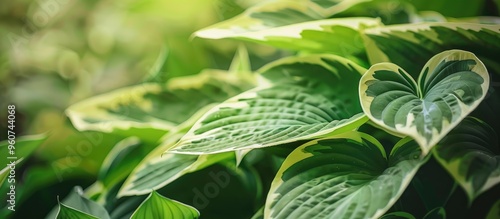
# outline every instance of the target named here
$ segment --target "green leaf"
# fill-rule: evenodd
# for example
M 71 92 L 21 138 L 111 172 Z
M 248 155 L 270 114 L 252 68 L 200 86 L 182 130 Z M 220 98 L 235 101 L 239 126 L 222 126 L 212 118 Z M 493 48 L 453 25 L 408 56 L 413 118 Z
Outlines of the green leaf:
M 500 198 L 499 200 L 495 202 L 488 213 L 486 217 L 486 219 L 496 219 L 500 218 Z
M 428 212 L 423 218 L 424 219 L 446 219 L 446 212 L 444 208 L 442 207 L 437 207 Z
M 359 30 L 361 28 L 379 26 L 380 20 L 373 18 L 339 18 L 335 19 L 331 19 L 307 22 L 254 31 L 244 32 L 235 32 L 231 34 L 213 34 L 214 30 L 212 26 L 195 34 L 200 37 L 216 39 L 225 38 L 235 38 L 269 45 L 280 48 L 295 50 L 304 50 L 314 52 L 325 52 L 345 56 L 350 55 L 365 56 L 365 50 Z
M 158 56 L 150 70 L 144 79 L 144 82 L 163 82 L 167 81 L 165 80 L 167 73 L 162 71 L 168 59 L 169 54 L 169 50 L 167 49 L 165 45 L 163 45 L 160 49 Z
M 242 72 L 247 73 L 251 72 L 251 65 L 250 60 L 247 49 L 244 45 L 239 45 L 238 48 L 237 52 L 235 54 L 228 71 L 230 72 L 234 72 L 238 73 Z
M 59 218 L 63 219 L 78 218 L 91 218 L 108 219 L 110 218 L 105 208 L 83 196 L 83 192 L 81 187 L 76 186 L 70 193 L 63 201 L 59 203 L 59 208 L 57 212 L 55 208 L 46 218 Z M 58 217 L 54 217 L 55 214 Z
M 242 150 L 239 150 L 235 151 L 236 166 L 239 166 L 241 163 L 243 159 L 248 153 L 252 151 L 252 149 L 246 149 Z
M 132 215 L 131 219 L 159 218 L 164 218 L 187 219 L 195 219 L 199 217 L 199 212 L 194 208 L 185 204 L 172 200 L 162 196 L 153 190 L 147 198 Z
M 147 194 L 153 189 L 159 189 L 176 180 L 183 175 L 203 169 L 213 164 L 226 159 L 235 158 L 234 154 L 228 153 L 209 156 L 202 156 L 175 154 L 170 154 L 164 155 L 164 151 L 172 147 L 174 143 L 178 141 L 197 120 L 213 106 L 208 105 L 197 112 L 186 121 L 176 127 L 176 130 L 163 137 L 163 143 L 151 151 L 146 155 L 138 158 L 141 159 L 138 164 L 133 163 L 135 167 L 130 174 L 126 173 L 128 176 L 118 192 L 118 197 L 126 196 Z M 131 161 L 137 158 L 137 151 L 130 155 L 131 157 L 126 160 Z M 129 162 L 123 164 L 129 166 Z
M 264 219 L 264 207 L 261 207 L 252 217 L 251 219 Z
M 350 132 L 330 138 L 315 140 L 301 146 L 292 152 L 286 159 L 274 179 L 266 201 L 265 218 L 334 218 L 338 219 L 349 218 L 377 218 L 383 215 L 399 198 L 419 168 L 425 161 L 417 144 L 409 138 L 403 139 L 394 146 L 387 159 L 384 148 L 377 140 L 367 134 L 356 132 Z
M 151 145 L 146 144 L 142 142 L 136 137 L 129 137 L 117 143 L 108 154 L 102 163 L 98 175 L 98 181 L 102 182 L 103 186 L 108 189 L 109 189 L 116 185 L 126 178 L 131 172 L 141 161 L 148 153 L 152 149 Z
M 325 135 L 353 130 L 366 121 L 357 98 L 357 92 L 358 81 L 365 69 L 346 59 L 332 55 L 312 55 L 301 57 L 291 57 L 280 60 L 264 67 L 260 70 L 261 76 L 259 87 L 248 91 L 228 100 L 207 112 L 175 146 L 170 151 L 177 153 L 194 154 L 204 154 L 265 147 L 277 145 L 295 141 L 315 138 Z
M 395 25 L 383 27 L 369 28 L 364 31 L 364 37 L 369 59 L 372 64 L 383 62 L 391 62 L 400 66 L 409 72 L 414 78 L 418 77 L 417 73 L 426 62 L 436 54 L 446 50 L 455 49 L 459 49 L 472 52 L 482 60 L 490 72 L 500 74 L 500 64 L 498 64 L 498 51 L 500 51 L 500 25 L 495 25 L 464 23 L 420 23 L 414 24 Z
M 219 23 L 204 29 L 196 32 L 196 35 L 205 38 L 219 39 L 221 38 L 236 37 L 245 33 L 251 34 L 253 32 L 304 22 L 327 18 L 352 6 L 367 0 L 334 1 L 322 0 L 318 1 L 314 0 L 300 0 L 296 1 L 288 0 L 282 0 L 280 1 L 268 1 L 250 8 L 243 13 L 231 19 Z
M 367 1 L 356 4 L 350 7 L 345 10 L 334 15 L 334 17 L 374 17 L 379 18 L 385 24 L 392 24 L 411 23 L 415 15 L 415 11 L 414 7 L 410 4 L 399 0 L 373 0 L 371 1 Z
M 46 136 L 42 134 L 43 135 L 39 135 L 21 136 L 16 139 L 12 139 L 14 144 L 9 144 L 9 140 L 1 141 L 0 144 L 0 153 L 5 157 L 0 160 L 0 166 L 3 167 L 0 171 L 0 185 L 2 185 L 7 178 L 9 174 L 10 168 L 9 163 L 14 162 L 18 169 L 19 168 L 19 164 L 25 159 L 29 157 L 36 149 L 46 138 Z M 12 145 L 16 148 L 13 151 L 15 154 L 10 155 L 10 151 L 9 146 Z
M 70 106 L 66 111 L 76 129 L 81 131 L 90 130 L 119 134 L 125 136 L 137 136 L 143 140 L 153 142 L 157 141 L 164 134 L 189 118 L 198 110 L 209 104 L 221 102 L 251 87 L 248 82 L 242 81 L 233 74 L 217 70 L 208 70 L 194 76 L 188 76 L 172 79 L 165 85 L 153 83 L 148 83 L 120 89 L 103 95 L 99 95 Z
M 177 134 L 168 137 L 170 143 L 168 143 L 156 148 L 147 155 L 134 169 L 123 184 L 118 194 L 118 197 L 126 196 L 147 194 L 154 190 L 160 189 L 184 175 L 193 172 L 203 169 L 211 165 L 224 160 L 234 159 L 234 153 L 224 153 L 220 154 L 196 156 L 197 155 L 174 154 L 170 153 L 164 154 L 165 150 L 169 148 L 179 139 L 181 135 Z
M 393 212 L 386 214 L 379 218 L 382 219 L 415 219 L 415 218 L 412 214 L 405 212 Z
M 458 50 L 449 50 L 436 55 L 428 61 L 421 71 L 417 84 L 410 75 L 397 65 L 390 63 L 381 63 L 373 65 L 362 78 L 360 82 L 360 98 L 363 110 L 372 121 L 391 131 L 411 136 L 418 142 L 425 154 L 465 117 L 476 108 L 486 95 L 489 84 L 489 75 L 484 65 L 475 55 L 469 52 Z
M 480 194 L 486 191 L 490 188 L 500 183 L 500 163 L 499 138 L 498 134 L 488 125 L 480 120 L 471 117 L 467 117 L 445 137 L 437 144 L 433 153 L 437 159 L 442 165 L 465 190 L 471 202 Z
M 479 16 L 477 17 L 458 18 L 449 18 L 446 20 L 453 22 L 471 23 L 484 24 L 500 24 L 500 19 L 499 17 L 489 16 Z
M 59 211 L 56 217 L 56 219 L 98 219 L 98 218 L 83 212 L 70 207 L 65 205 L 61 203 L 59 203 Z
M 425 1 L 403 0 L 410 3 L 414 5 L 418 10 L 423 11 L 438 11 L 446 16 L 453 17 L 469 17 L 476 16 L 480 15 L 484 5 L 486 1 L 484 0 L 468 1 L 470 0 L 451 0 L 429 1 Z
M 269 45 L 280 48 L 295 50 L 303 50 L 318 53 L 329 53 L 338 55 L 349 58 L 363 64 L 367 62 L 364 45 L 359 30 L 368 27 L 380 26 L 380 19 L 362 17 L 352 18 L 345 18 L 327 19 L 338 13 L 367 0 L 335 1 L 316 1 L 312 0 L 286 1 L 269 1 L 258 5 L 249 9 L 242 14 L 234 18 L 197 31 L 194 35 L 202 38 L 215 39 L 232 38 Z
M 433 22 L 441 22 L 441 23 L 449 21 L 448 18 L 445 17 L 441 14 L 435 11 L 422 11 L 420 12 L 412 18 L 412 22 L 409 23 L 411 23 Z M 465 22 L 467 21 L 462 21 Z
M 497 12 L 500 13 L 500 0 L 496 0 L 494 1 L 497 7 Z

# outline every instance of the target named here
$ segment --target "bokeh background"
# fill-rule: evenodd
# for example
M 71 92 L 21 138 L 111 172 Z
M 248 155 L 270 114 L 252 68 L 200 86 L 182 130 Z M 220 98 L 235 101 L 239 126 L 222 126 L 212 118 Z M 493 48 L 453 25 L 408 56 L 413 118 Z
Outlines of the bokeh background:
M 159 83 L 178 76 L 197 74 L 204 68 L 227 69 L 239 44 L 230 42 L 207 41 L 190 38 L 194 31 L 234 16 L 258 2 L 249 0 L 239 1 L 223 0 L 92 0 L 88 1 L 66 0 L 20 0 L 12 1 L 0 0 L 0 110 L 0 140 L 6 139 L 7 121 L 7 105 L 12 104 L 16 105 L 16 136 L 44 133 L 49 137 L 17 171 L 18 185 L 17 191 L 16 218 L 44 217 L 57 203 L 57 196 L 63 199 L 75 184 L 84 188 L 94 182 L 101 163 L 114 144 L 123 137 L 91 132 L 82 133 L 75 130 L 63 111 L 70 105 L 89 97 L 123 87 L 138 84 L 150 79 L 149 72 L 160 55 L 167 55 L 161 69 L 162 75 L 153 79 Z M 263 60 L 277 53 L 273 48 L 250 46 L 255 69 L 263 64 Z M 78 145 L 91 145 L 87 151 L 77 151 Z M 6 200 L 3 193 L 1 199 Z

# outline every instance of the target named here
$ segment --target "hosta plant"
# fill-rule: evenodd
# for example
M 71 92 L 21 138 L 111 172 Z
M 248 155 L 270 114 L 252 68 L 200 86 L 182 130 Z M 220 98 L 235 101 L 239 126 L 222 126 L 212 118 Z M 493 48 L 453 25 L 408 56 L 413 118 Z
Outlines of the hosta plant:
M 228 71 L 209 69 L 197 75 L 172 78 L 165 83 L 152 81 L 93 97 L 69 107 L 66 112 L 77 130 L 111 133 L 124 138 L 109 153 L 94 184 L 84 190 L 77 188 L 56 207 L 49 217 L 66 218 L 321 218 L 455 218 L 463 216 L 470 218 L 499 218 L 500 148 L 498 81 L 500 70 L 500 25 L 482 23 L 480 19 L 450 19 L 436 12 L 421 12 L 408 1 L 321 1 L 305 0 L 297 1 L 277 0 L 260 3 L 237 16 L 194 33 L 196 40 L 241 41 L 248 46 L 261 44 L 285 51 L 280 58 L 258 68 L 250 63 L 245 49 L 241 46 Z

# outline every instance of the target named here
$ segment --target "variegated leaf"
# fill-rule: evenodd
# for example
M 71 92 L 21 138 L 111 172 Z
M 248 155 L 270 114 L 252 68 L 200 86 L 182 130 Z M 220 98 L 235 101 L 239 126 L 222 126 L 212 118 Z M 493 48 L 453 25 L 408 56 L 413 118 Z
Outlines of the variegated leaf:
M 164 154 L 164 151 L 171 147 L 182 135 L 178 134 L 173 134 L 168 137 L 168 143 L 156 148 L 145 157 L 134 169 L 123 184 L 118 194 L 118 197 L 126 196 L 147 194 L 153 190 L 159 189 L 165 186 L 186 174 L 203 169 L 220 161 L 227 160 L 234 160 L 235 156 L 233 152 L 219 154 L 198 156 L 194 155 L 176 154 L 170 153 Z
M 107 155 L 103 161 L 100 168 L 97 178 L 98 183 L 102 183 L 103 188 L 98 189 L 102 192 L 105 192 L 124 180 L 131 172 L 134 168 L 148 153 L 155 145 L 142 142 L 136 137 L 129 137 L 117 143 Z
M 212 39 L 233 38 L 270 45 L 276 47 L 287 49 L 329 53 L 348 57 L 352 60 L 357 59 L 359 63 L 367 63 L 366 55 L 359 29 L 381 25 L 379 19 L 358 16 L 346 18 L 337 14 L 365 2 L 372 2 L 372 0 L 352 0 L 348 1 L 328 0 L 300 0 L 296 1 L 286 0 L 268 1 L 250 8 L 240 15 L 196 32 L 195 36 Z
M 243 13 L 233 18 L 204 29 L 197 32 L 196 35 L 205 38 L 209 38 L 216 39 L 241 36 L 239 34 L 249 33 L 299 23 L 327 18 L 348 8 L 361 2 L 371 1 L 369 0 L 352 0 L 348 1 L 326 0 L 280 0 L 278 1 L 267 1 L 250 8 Z
M 500 183 L 500 169 L 499 136 L 491 127 L 482 121 L 472 117 L 467 117 L 437 144 L 433 152 L 436 158 L 462 187 L 466 192 L 471 203 L 479 194 L 486 191 L 490 188 Z
M 315 52 L 326 52 L 344 56 L 353 55 L 360 56 L 365 54 L 365 50 L 362 39 L 359 32 L 359 28 L 379 26 L 381 24 L 379 20 L 374 18 L 338 18 L 306 22 L 253 31 L 243 32 L 236 31 L 230 34 L 216 34 L 216 27 L 211 27 L 199 31 L 195 34 L 200 37 L 211 38 L 235 38 L 269 45 L 281 48 L 295 50 L 305 50 Z
M 312 141 L 297 148 L 285 159 L 273 182 L 267 198 L 265 209 L 265 218 L 333 218 L 337 219 L 350 218 L 377 218 L 383 215 L 397 200 L 403 192 L 419 168 L 425 161 L 417 144 L 409 138 L 403 139 L 394 146 L 389 157 L 386 156 L 384 147 L 374 138 L 366 134 L 357 132 L 350 132 L 330 138 L 322 139 Z
M 177 153 L 195 154 L 218 153 L 222 152 L 271 146 L 295 141 L 315 138 L 336 132 L 338 133 L 352 130 L 367 120 L 363 114 L 358 100 L 357 89 L 358 81 L 365 69 L 346 59 L 332 55 L 310 55 L 310 56 L 286 58 L 270 64 L 261 69 L 261 82 L 259 87 L 243 93 L 221 104 L 207 112 L 176 145 L 169 151 Z
M 407 71 L 416 79 L 421 68 L 432 56 L 443 51 L 453 49 L 460 49 L 472 52 L 482 60 L 490 72 L 500 74 L 500 66 L 498 63 L 498 51 L 500 51 L 500 25 L 465 23 L 418 23 L 371 28 L 364 30 L 364 35 L 366 50 L 371 63 L 374 64 L 382 62 L 391 62 L 398 65 Z
M 372 17 L 379 18 L 383 23 L 387 25 L 392 24 L 397 24 L 408 23 L 412 21 L 416 15 L 416 11 L 412 4 L 399 0 L 372 0 L 358 3 L 332 16 L 335 17 Z
M 149 83 L 121 89 L 97 96 L 91 98 L 70 106 L 66 111 L 74 126 L 80 131 L 91 130 L 116 133 L 125 136 L 138 136 L 141 140 L 154 141 L 179 124 L 186 120 L 201 108 L 209 104 L 221 102 L 251 87 L 251 83 L 241 80 L 234 74 L 229 74 L 225 71 L 213 70 L 208 70 L 197 75 L 174 78 L 165 85 Z
M 418 85 L 414 80 L 403 68 L 391 63 L 380 63 L 372 66 L 362 78 L 360 82 L 360 98 L 363 110 L 372 121 L 391 131 L 411 136 L 418 142 L 425 154 L 465 117 L 476 108 L 485 96 L 489 85 L 489 75 L 484 65 L 475 55 L 469 52 L 458 50 L 449 50 L 436 55 L 427 62 L 420 73 Z

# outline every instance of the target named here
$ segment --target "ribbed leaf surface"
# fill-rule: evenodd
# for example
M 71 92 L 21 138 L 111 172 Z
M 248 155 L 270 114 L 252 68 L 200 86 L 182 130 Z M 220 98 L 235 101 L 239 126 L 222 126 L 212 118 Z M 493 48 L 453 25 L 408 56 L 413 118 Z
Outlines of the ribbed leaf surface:
M 418 83 L 400 67 L 391 63 L 381 63 L 372 66 L 362 78 L 360 82 L 360 97 L 363 109 L 370 119 L 383 127 L 395 132 L 411 136 L 419 143 L 425 154 L 441 139 L 466 116 L 475 109 L 485 96 L 489 85 L 489 75 L 484 65 L 475 55 L 469 52 L 458 50 L 450 50 L 439 54 L 430 59 L 424 67 L 420 74 Z
M 388 159 L 386 158 L 384 148 L 372 137 L 362 133 L 350 132 L 334 138 L 316 140 L 305 144 L 296 149 L 287 157 L 274 180 L 266 201 L 265 218 L 324 218 L 341 219 L 348 218 L 352 219 L 377 218 L 383 215 L 400 196 L 424 160 L 417 144 L 408 138 L 401 140 L 393 149 Z
M 359 78 L 365 70 L 347 59 L 331 55 L 312 55 L 305 57 L 294 57 L 281 60 L 267 66 L 260 70 L 262 78 L 260 86 L 254 89 L 243 93 L 219 105 L 206 113 L 180 141 L 180 142 L 169 151 L 178 153 L 197 154 L 214 153 L 271 146 L 299 140 L 316 138 L 334 132 L 343 132 L 351 130 L 366 121 L 357 98 L 357 89 Z
M 453 177 L 464 189 L 468 195 L 471 202 L 479 195 L 500 182 L 500 156 L 499 139 L 497 133 L 488 125 L 482 121 L 471 117 L 467 117 L 445 137 L 436 146 L 434 153 L 437 159 Z

